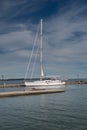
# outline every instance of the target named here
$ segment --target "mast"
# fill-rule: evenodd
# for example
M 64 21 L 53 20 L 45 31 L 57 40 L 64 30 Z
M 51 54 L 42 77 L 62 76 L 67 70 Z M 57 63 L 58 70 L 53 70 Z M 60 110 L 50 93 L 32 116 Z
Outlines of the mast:
M 41 41 L 40 46 L 40 79 L 41 81 L 43 77 L 43 73 L 42 60 L 42 31 L 43 29 L 42 24 L 43 20 L 41 18 L 40 22 L 41 26 L 40 35 L 40 43 Z

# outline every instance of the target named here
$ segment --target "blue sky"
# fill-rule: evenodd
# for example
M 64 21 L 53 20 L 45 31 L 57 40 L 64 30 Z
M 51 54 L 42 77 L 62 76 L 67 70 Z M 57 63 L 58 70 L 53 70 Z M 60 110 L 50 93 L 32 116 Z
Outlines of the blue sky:
M 38 24 L 41 18 L 43 19 L 43 28 L 44 26 L 43 33 L 44 36 L 43 41 L 43 57 L 44 70 L 47 76 L 48 75 L 60 75 L 61 77 L 72 78 L 76 78 L 79 74 L 79 77 L 83 78 L 87 78 L 87 1 L 85 0 L 0 0 L 0 76 L 4 75 L 5 78 L 23 78 L 25 75 L 29 57 L 34 41 Z M 35 65 L 39 67 L 39 62 Z

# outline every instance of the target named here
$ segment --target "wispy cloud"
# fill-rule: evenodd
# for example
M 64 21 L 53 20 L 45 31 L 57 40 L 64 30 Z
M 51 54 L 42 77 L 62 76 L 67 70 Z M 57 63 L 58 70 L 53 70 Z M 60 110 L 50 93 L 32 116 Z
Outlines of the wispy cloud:
M 43 25 L 43 34 L 46 34 L 46 38 L 44 35 L 43 38 L 43 55 L 44 65 L 46 69 L 46 72 L 55 74 L 56 73 L 61 74 L 65 74 L 68 76 L 74 77 L 77 73 L 81 73 L 83 77 L 87 75 L 85 72 L 86 67 L 87 63 L 86 57 L 87 55 L 87 19 L 86 15 L 87 9 L 87 4 L 78 0 L 74 2 L 72 0 L 68 1 L 66 5 L 62 4 L 59 7 L 60 3 L 60 0 L 59 0 L 57 12 L 48 17 L 48 19 L 45 19 Z M 24 0 L 14 1 L 7 0 L 1 3 L 2 6 L 0 16 L 1 21 L 0 22 L 0 50 L 1 68 L 0 73 L 8 73 L 8 70 L 14 71 L 15 69 L 15 76 L 13 75 L 14 78 L 16 76 L 16 71 L 20 74 L 17 74 L 19 76 L 23 75 L 25 73 L 26 65 L 30 53 L 34 42 L 35 35 L 37 28 L 37 22 L 32 22 L 34 21 L 30 20 L 35 18 L 32 18 L 34 13 L 39 12 L 43 7 L 43 10 L 48 0 L 35 1 L 35 0 L 29 3 L 29 0 Z M 9 75 L 12 75 L 12 72 L 10 72 Z M 57 2 L 56 0 L 54 1 L 50 1 L 53 2 Z M 21 72 L 22 68 L 23 72 Z M 21 69 L 20 68 L 21 65 Z
M 63 13 L 62 14 L 60 10 L 60 15 L 58 12 L 58 15 L 52 17 L 50 24 L 48 20 L 48 24 L 47 22 L 48 30 L 49 33 L 48 36 L 50 40 L 49 41 L 49 51 L 51 57 L 51 61 L 53 60 L 55 64 L 57 59 L 57 65 L 59 69 L 57 70 L 61 70 L 65 68 L 66 74 L 67 72 L 67 67 L 71 73 L 74 71 L 77 73 L 81 73 L 83 76 L 84 71 L 85 71 L 83 66 L 86 65 L 87 65 L 86 54 L 87 56 L 87 18 L 83 15 L 81 15 L 83 12 L 84 14 L 87 9 L 87 5 L 83 6 L 80 5 L 76 6 L 74 4 L 74 6 L 64 9 Z M 61 64 L 62 66 L 60 66 L 60 62 Z M 70 67 L 73 66 L 74 68 Z M 54 50 L 53 48 L 54 46 Z M 54 60 L 52 59 L 56 59 Z M 58 64 L 59 62 L 59 66 Z M 62 65 L 63 63 L 64 65 Z M 55 68 L 57 68 L 56 66 Z M 80 70 L 79 68 L 80 66 Z M 82 67 L 82 71 L 81 69 Z

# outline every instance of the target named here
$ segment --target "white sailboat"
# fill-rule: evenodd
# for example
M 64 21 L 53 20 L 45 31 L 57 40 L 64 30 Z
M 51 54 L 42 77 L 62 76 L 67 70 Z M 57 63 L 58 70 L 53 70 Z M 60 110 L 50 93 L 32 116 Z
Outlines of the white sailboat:
M 55 78 L 44 78 L 46 79 L 43 78 L 44 76 L 43 70 L 42 59 L 43 61 L 42 56 L 42 26 L 43 28 L 42 24 L 42 20 L 41 18 L 40 25 L 40 79 L 35 81 L 26 81 L 26 79 L 24 83 L 26 87 L 25 86 L 25 90 L 40 90 L 47 89 L 45 90 L 53 89 L 57 89 L 57 92 L 59 88 L 59 91 L 62 90 L 64 91 L 65 87 L 64 86 L 65 82 L 59 79 Z

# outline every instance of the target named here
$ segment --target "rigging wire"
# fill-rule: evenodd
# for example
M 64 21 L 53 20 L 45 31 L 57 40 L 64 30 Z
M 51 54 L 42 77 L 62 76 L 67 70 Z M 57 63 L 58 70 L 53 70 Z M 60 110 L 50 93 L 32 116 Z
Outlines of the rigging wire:
M 39 31 L 39 27 L 37 27 L 37 32 L 35 38 L 33 47 L 31 53 L 27 67 L 27 68 L 24 79 L 25 80 L 28 74 L 30 67 L 30 65 L 33 54 L 36 43 L 38 36 Z
M 35 70 L 36 60 L 38 55 L 39 49 L 39 44 L 38 44 L 35 57 L 34 59 L 34 63 L 32 67 L 32 71 L 30 72 L 32 72 L 30 78 L 31 80 L 32 78 Z

